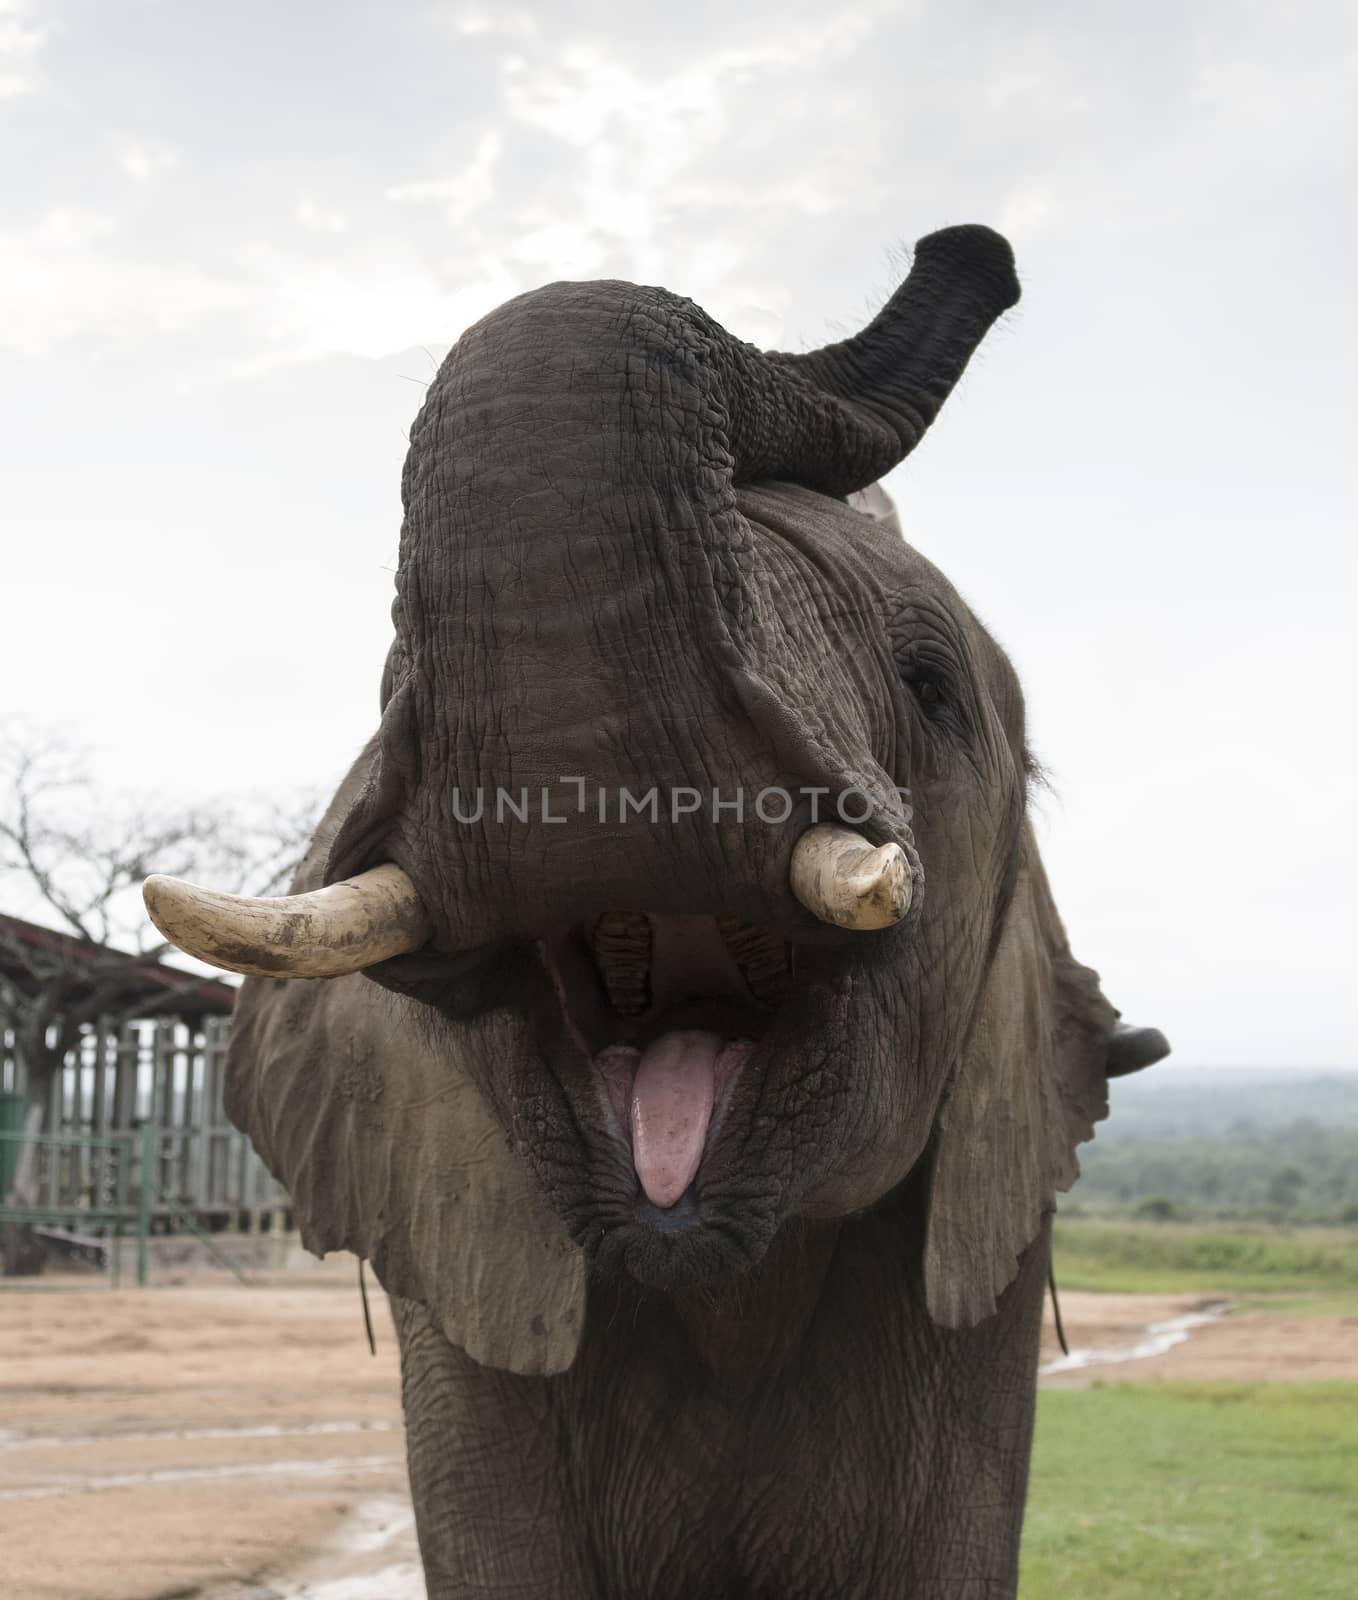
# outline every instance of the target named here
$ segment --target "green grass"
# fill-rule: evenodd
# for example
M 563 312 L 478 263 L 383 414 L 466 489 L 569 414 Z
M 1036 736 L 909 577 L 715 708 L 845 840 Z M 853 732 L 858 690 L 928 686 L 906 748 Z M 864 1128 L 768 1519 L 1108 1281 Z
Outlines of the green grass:
M 1078 1595 L 1113 1600 L 1347 1600 L 1358 1592 L 1358 1385 L 1238 1384 L 1188 1385 L 1152 1384 L 1041 1392 L 1021 1571 L 1020 1600 L 1067 1600 Z
M 1358 1289 L 1352 1290 L 1299 1292 L 1295 1294 L 1282 1290 L 1270 1292 L 1249 1292 L 1232 1298 L 1232 1309 L 1243 1311 L 1266 1311 L 1286 1318 L 1316 1318 L 1321 1317 L 1353 1319 L 1355 1330 L 1350 1336 L 1358 1348 Z
M 1167 1222 L 1141 1223 L 1102 1219 L 1057 1217 L 1054 1241 L 1054 1263 L 1058 1287 L 1119 1292 L 1163 1292 L 1358 1291 L 1358 1228 L 1300 1228 L 1292 1230 Z

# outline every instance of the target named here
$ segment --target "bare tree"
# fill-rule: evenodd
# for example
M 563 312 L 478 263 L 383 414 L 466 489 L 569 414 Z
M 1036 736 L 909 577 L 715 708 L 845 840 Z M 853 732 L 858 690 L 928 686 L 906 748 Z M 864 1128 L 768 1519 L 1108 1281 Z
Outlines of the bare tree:
M 21 926 L 0 916 L 0 1028 L 9 1032 L 24 1070 L 30 1134 L 40 1130 L 55 1076 L 85 1029 L 102 1020 L 116 1026 L 131 1019 L 172 1012 L 189 997 L 189 989 L 169 989 L 155 963 L 169 948 L 147 920 L 139 897 L 142 880 L 155 871 L 196 878 L 236 892 L 268 894 L 283 889 L 306 849 L 319 809 L 313 795 L 291 795 L 275 801 L 233 800 L 173 809 L 138 800 L 114 801 L 97 793 L 88 757 L 52 739 L 13 729 L 0 733 L 0 888 L 4 909 L 41 927 Z

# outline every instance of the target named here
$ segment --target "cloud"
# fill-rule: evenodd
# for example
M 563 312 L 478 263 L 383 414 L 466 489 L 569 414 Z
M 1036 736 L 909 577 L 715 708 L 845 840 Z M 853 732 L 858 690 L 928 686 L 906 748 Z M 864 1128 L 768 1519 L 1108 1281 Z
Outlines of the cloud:
M 1010 192 L 1001 207 L 997 221 L 998 228 L 1017 244 L 1059 220 L 1061 211 L 1050 186 L 1039 182 L 1023 182 Z
M 495 191 L 496 170 L 503 146 L 503 136 L 498 129 L 489 129 L 479 137 L 473 157 L 467 165 L 447 178 L 403 183 L 387 188 L 385 197 L 397 203 L 438 204 L 449 223 L 461 223 L 490 203 Z
M 43 214 L 36 227 L 36 236 L 42 243 L 57 246 L 78 246 L 90 243 L 115 231 L 116 224 L 113 218 L 103 213 L 86 208 L 57 206 Z
M 344 354 L 375 358 L 428 341 L 448 342 L 490 307 L 514 293 L 518 287 L 502 268 L 484 265 L 472 279 L 452 284 L 428 268 L 415 252 L 394 241 L 378 239 L 345 259 L 319 260 L 259 243 L 242 250 L 239 261 L 248 280 L 248 323 L 254 335 L 251 354 L 237 369 L 253 371 L 328 354 Z
M 135 240 L 120 232 L 116 218 L 91 208 L 51 207 L 27 227 L 0 234 L 0 302 L 21 307 L 23 314 L 0 320 L 0 348 L 40 356 L 80 339 L 89 352 L 147 347 L 158 339 L 192 333 L 198 337 L 197 365 L 206 373 L 249 374 L 330 354 L 377 357 L 430 340 L 448 342 L 472 321 L 522 287 L 503 264 L 479 262 L 471 272 L 437 271 L 399 238 L 375 236 L 343 254 L 310 251 L 257 240 L 238 245 L 209 266 L 130 253 Z M 318 206 L 304 218 L 310 231 L 327 228 L 338 216 Z M 173 367 L 179 381 L 190 376 L 182 353 Z
M 347 218 L 336 209 L 321 204 L 304 195 L 299 201 L 295 213 L 297 221 L 308 230 L 321 233 L 336 234 L 347 231 Z
M 30 7 L 23 0 L 0 0 L 0 99 L 14 98 L 33 93 L 41 85 L 41 74 L 36 62 L 47 37 L 46 31 L 25 20 Z
M 240 309 L 241 288 L 220 275 L 190 265 L 128 259 L 106 245 L 117 234 L 115 219 L 96 211 L 57 206 L 42 214 L 33 226 L 0 235 L 0 303 L 22 307 L 22 315 L 0 318 L 0 346 L 33 356 L 68 341 L 93 337 L 116 345 L 131 346 L 148 339 L 195 328 L 213 316 Z
M 526 37 L 537 33 L 537 22 L 528 12 L 505 8 L 497 9 L 494 13 L 478 8 L 461 10 L 453 19 L 453 27 L 456 33 L 464 37 L 492 35 L 515 37 Z
M 132 140 L 123 144 L 118 151 L 118 162 L 124 172 L 137 183 L 148 184 L 179 165 L 179 158 L 175 151 L 164 145 L 140 140 Z
M 808 58 L 824 61 L 844 56 L 859 47 L 876 23 L 871 11 L 838 12 L 833 22 L 801 28 L 785 28 L 755 44 L 724 47 L 654 73 L 639 73 L 601 44 L 569 46 L 547 64 L 515 73 L 506 87 L 506 105 L 511 117 L 537 128 L 582 151 L 622 135 L 628 142 L 617 147 L 650 166 L 662 155 L 669 167 L 717 144 L 746 110 L 745 97 L 760 80 L 791 70 L 803 78 Z M 777 118 L 778 101 L 771 99 L 768 115 Z M 637 172 L 638 187 L 645 175 Z
M 220 324 L 220 342 L 202 349 L 203 368 L 269 367 L 330 352 L 369 355 L 449 339 L 499 301 L 550 277 L 620 276 L 681 286 L 739 330 L 776 344 L 796 288 L 767 242 L 801 218 L 821 224 L 851 204 L 870 208 L 879 179 L 868 164 L 845 158 L 860 137 L 823 92 L 809 110 L 803 83 L 809 59 L 840 92 L 887 13 L 870 0 L 832 18 L 812 16 L 740 35 L 729 30 L 703 51 L 628 53 L 628 41 L 541 25 L 516 12 L 450 8 L 441 19 L 463 75 L 485 69 L 487 90 L 479 128 L 461 142 L 457 157 L 382 186 L 310 165 L 252 187 L 250 232 L 243 239 L 214 224 L 236 201 L 210 202 L 216 169 L 206 150 L 193 157 L 198 213 L 214 219 L 196 233 L 193 256 L 181 258 L 181 218 L 153 200 L 158 181 L 191 158 L 162 140 L 139 134 L 113 146 L 120 169 L 147 194 L 124 238 L 100 211 L 65 204 L 50 210 L 38 236 L 0 238 L 0 275 L 30 309 L 21 333 L 11 325 L 0 337 L 33 351 L 80 336 L 99 345 Z M 510 62 L 498 50 L 505 37 L 524 53 Z M 1021 213 L 1034 218 L 1039 201 L 1027 196 Z

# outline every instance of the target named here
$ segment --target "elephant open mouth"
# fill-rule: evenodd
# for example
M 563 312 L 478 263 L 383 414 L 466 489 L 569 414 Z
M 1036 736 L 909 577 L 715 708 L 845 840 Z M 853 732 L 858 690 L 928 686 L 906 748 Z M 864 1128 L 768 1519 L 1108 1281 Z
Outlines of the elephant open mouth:
M 787 1136 L 794 1123 L 770 1112 L 798 1083 L 813 1121 L 845 1090 L 853 1075 L 854 990 L 885 953 L 856 944 L 853 933 L 826 931 L 802 941 L 792 931 L 709 913 L 609 912 L 536 942 L 551 997 L 535 1010 L 523 1074 L 569 1115 L 574 1157 L 561 1148 L 543 1177 L 574 1239 L 600 1268 L 670 1291 L 748 1271 L 764 1254 L 804 1179 L 814 1185 L 818 1156 L 808 1144 L 800 1174 L 778 1179 L 767 1146 Z
M 443 1014 L 457 1028 L 494 1012 L 511 1031 L 483 1079 L 485 1091 L 576 1242 L 596 1263 L 664 1289 L 729 1275 L 758 1263 L 797 1197 L 817 1188 L 835 1154 L 818 1139 L 826 1117 L 850 1100 L 855 1058 L 873 1007 L 849 1005 L 857 978 L 886 957 L 864 934 L 900 927 L 917 911 L 920 871 L 912 842 L 876 844 L 839 823 L 816 823 L 797 836 L 783 889 L 768 892 L 769 923 L 752 923 L 726 910 L 593 911 L 548 931 L 451 955 L 432 944 L 433 922 L 410 873 L 390 861 L 319 889 L 254 901 L 164 879 L 147 880 L 146 899 L 159 926 L 172 926 L 179 945 L 256 976 L 326 978 L 370 970 L 385 984 Z M 779 1116 L 776 1107 L 790 1096 L 797 1109 Z
M 608 912 L 539 946 L 559 999 L 564 1026 L 588 1068 L 608 1127 L 630 1155 L 641 1196 L 659 1211 L 670 1211 L 687 1195 L 728 1108 L 734 1086 L 787 996 L 794 968 L 794 948 L 773 933 L 725 916 Z

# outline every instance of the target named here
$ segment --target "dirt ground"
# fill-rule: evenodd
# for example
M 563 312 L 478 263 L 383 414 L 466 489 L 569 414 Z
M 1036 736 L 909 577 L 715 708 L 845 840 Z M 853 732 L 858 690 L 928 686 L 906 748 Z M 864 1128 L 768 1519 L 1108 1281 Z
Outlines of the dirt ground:
M 352 1262 L 342 1259 L 306 1273 L 273 1276 L 244 1289 L 222 1275 L 196 1276 L 177 1286 L 115 1293 L 81 1280 L 0 1291 L 0 1592 L 9 1600 L 418 1600 L 423 1592 L 405 1483 L 396 1343 L 381 1292 L 372 1295 L 378 1354 L 368 1354 Z M 1096 1379 L 1358 1379 L 1358 1318 L 1236 1311 L 1189 1296 L 1098 1296 L 1066 1291 L 1061 1302 L 1074 1359 L 1063 1362 L 1049 1327 L 1043 1341 L 1044 1384 L 1076 1387 Z
M 1067 1340 L 1077 1361 L 1086 1352 L 1089 1364 L 1071 1366 L 1061 1360 L 1048 1302 L 1041 1355 L 1045 1387 L 1081 1387 L 1093 1381 L 1358 1381 L 1358 1316 L 1324 1314 L 1320 1307 L 1308 1315 L 1287 1314 L 1251 1304 L 1238 1309 L 1222 1298 L 1196 1295 L 1118 1295 L 1063 1290 L 1060 1299 Z

